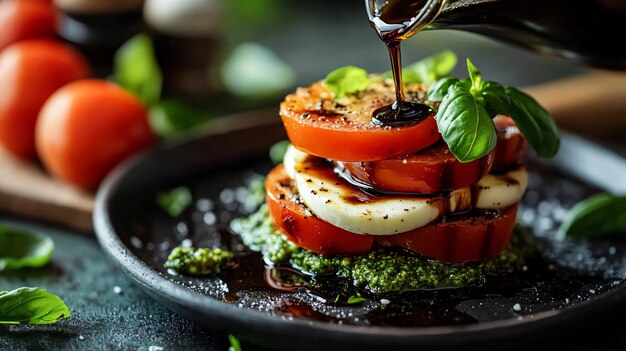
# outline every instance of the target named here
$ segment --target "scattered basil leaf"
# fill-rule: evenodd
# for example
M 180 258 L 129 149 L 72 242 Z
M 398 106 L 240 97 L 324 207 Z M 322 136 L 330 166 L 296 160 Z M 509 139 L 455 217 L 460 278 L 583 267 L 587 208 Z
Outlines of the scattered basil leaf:
M 192 200 L 192 196 L 190 191 L 187 187 L 181 186 L 168 191 L 157 193 L 156 200 L 159 206 L 173 218 L 177 217 L 191 204 Z
M 288 140 L 284 140 L 279 142 L 278 142 L 271 146 L 269 152 L 269 156 L 272 161 L 275 165 L 277 165 L 283 162 L 284 156 L 288 148 L 291 144 Z
M 47 264 L 54 250 L 55 245 L 51 238 L 47 235 L 19 230 L 2 226 L 0 226 L 0 271 L 7 269 L 17 269 L 26 267 L 35 268 L 41 267 Z
M 175 100 L 163 100 L 154 105 L 151 109 L 149 119 L 152 129 L 160 136 L 166 138 L 178 135 L 186 131 L 191 130 L 208 122 L 211 118 L 206 114 L 183 102 Z
M 598 194 L 576 204 L 568 213 L 565 219 L 558 230 L 558 236 L 560 239 L 571 238 L 583 239 L 588 238 L 596 238 L 608 235 L 621 233 L 626 234 L 626 196 L 617 196 L 609 194 Z
M 361 68 L 353 66 L 346 66 L 337 69 L 328 74 L 328 75 L 324 81 L 324 85 L 334 94 L 337 99 L 341 98 L 349 94 L 356 93 L 367 89 L 370 83 L 367 72 Z
M 507 87 L 505 91 L 510 100 L 510 115 L 516 123 L 522 133 L 540 157 L 553 157 L 558 151 L 560 145 L 560 141 L 556 125 L 550 114 L 531 97 L 519 90 L 512 87 Z
M 136 96 L 147 105 L 150 106 L 158 102 L 161 96 L 162 80 L 162 76 L 161 71 L 155 57 L 152 41 L 148 35 L 144 34 L 138 34 L 125 43 L 115 54 L 114 63 L 114 80 L 122 87 Z
M 490 81 L 485 81 L 482 85 L 482 89 L 478 93 L 479 99 L 483 101 L 486 108 L 492 118 L 499 114 L 510 115 L 510 99 L 503 86 L 498 83 Z
M 442 101 L 445 96 L 448 92 L 449 87 L 456 84 L 460 81 L 456 78 L 452 77 L 447 77 L 439 80 L 430 85 L 427 93 L 429 101 L 437 102 Z
M 25 287 L 10 291 L 4 291 L 0 292 L 0 324 L 50 324 L 55 323 L 63 319 L 70 317 L 70 311 L 63 301 L 58 297 L 44 290 L 37 288 L 30 288 Z
M 241 344 L 240 346 L 240 342 L 234 335 L 230 334 L 228 336 L 230 344 L 229 351 L 242 351 Z
M 350 296 L 347 301 L 348 304 L 357 304 L 367 300 L 360 295 L 361 294 L 355 294 L 357 295 Z
M 421 60 L 404 68 L 410 72 L 414 72 L 420 83 L 431 84 L 437 80 L 448 75 L 455 67 L 457 63 L 457 56 L 451 50 L 447 50 Z
M 466 88 L 461 84 L 456 84 L 450 87 L 447 95 L 443 99 L 436 115 L 437 124 L 442 137 L 447 144 L 450 150 L 460 162 L 469 162 L 484 156 L 490 152 L 495 146 L 497 138 L 495 128 L 491 118 L 486 110 Z
M 281 95 L 295 84 L 296 76 L 294 69 L 284 62 L 273 52 L 269 49 L 259 44 L 249 42 L 240 44 L 234 49 L 224 63 L 221 69 L 221 78 L 225 89 L 230 93 L 236 96 L 253 100 L 261 100 L 274 98 Z

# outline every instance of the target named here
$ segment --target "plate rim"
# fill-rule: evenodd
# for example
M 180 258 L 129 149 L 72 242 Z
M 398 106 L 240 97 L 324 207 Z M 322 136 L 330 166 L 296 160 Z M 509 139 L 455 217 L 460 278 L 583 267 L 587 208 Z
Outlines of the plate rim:
M 408 327 L 349 325 L 343 325 L 295 318 L 287 319 L 217 300 L 170 281 L 167 277 L 156 271 L 134 254 L 123 242 L 115 231 L 108 206 L 113 195 L 120 186 L 127 174 L 152 158 L 173 151 L 177 148 L 192 142 L 241 129 L 250 128 L 271 122 L 275 123 L 275 119 L 252 117 L 249 112 L 221 118 L 211 129 L 196 133 L 169 143 L 164 143 L 145 153 L 132 158 L 117 167 L 105 180 L 96 195 L 93 217 L 95 231 L 98 241 L 108 255 L 124 273 L 135 281 L 151 296 L 169 308 L 214 329 L 225 330 L 227 325 L 238 325 L 242 331 L 254 333 L 271 331 L 281 334 L 289 333 L 295 329 L 299 332 L 312 332 L 322 339 L 335 340 L 348 334 L 353 338 L 358 338 L 365 342 L 379 341 L 388 344 L 414 345 L 423 343 L 435 345 L 454 335 L 454 343 L 461 343 L 490 338 L 506 338 L 540 328 L 546 324 L 569 319 L 572 314 L 590 314 L 598 311 L 597 306 L 604 301 L 606 307 L 626 298 L 626 281 L 621 283 L 612 290 L 598 295 L 591 299 L 562 309 L 540 312 L 520 319 L 516 318 L 454 326 Z M 205 314 L 210 313 L 222 321 L 218 323 L 210 322 L 186 312 L 192 310 L 201 310 Z M 177 308 L 167 305 L 163 300 L 173 301 Z M 269 111 L 253 111 L 261 115 Z M 262 324 L 262 328 L 255 327 L 258 323 Z M 563 138 L 570 138 L 565 133 Z

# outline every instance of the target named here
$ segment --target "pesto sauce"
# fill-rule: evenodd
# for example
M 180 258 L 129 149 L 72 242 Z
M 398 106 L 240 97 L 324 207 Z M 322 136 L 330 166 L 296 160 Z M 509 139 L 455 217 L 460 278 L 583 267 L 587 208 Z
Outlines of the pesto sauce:
M 199 275 L 207 275 L 220 273 L 224 270 L 232 268 L 236 265 L 236 259 L 234 253 L 217 248 L 187 248 L 179 246 L 173 249 L 164 265 L 165 268 L 173 270 L 180 274 Z
M 267 206 L 263 204 L 258 211 L 248 217 L 235 220 L 231 224 L 231 229 L 240 236 L 244 244 L 252 250 L 261 252 L 265 260 L 271 264 L 288 264 L 304 272 L 316 275 L 321 274 L 332 274 L 350 280 L 353 285 L 377 293 L 411 290 L 469 286 L 483 283 L 488 275 L 509 272 L 522 267 L 527 256 L 536 253 L 537 249 L 529 235 L 521 227 L 516 227 L 510 246 L 499 255 L 486 261 L 464 264 L 447 264 L 439 261 L 426 259 L 402 250 L 382 247 L 374 249 L 366 255 L 346 256 L 334 256 L 318 254 L 300 248 L 286 239 L 274 226 L 267 210 Z

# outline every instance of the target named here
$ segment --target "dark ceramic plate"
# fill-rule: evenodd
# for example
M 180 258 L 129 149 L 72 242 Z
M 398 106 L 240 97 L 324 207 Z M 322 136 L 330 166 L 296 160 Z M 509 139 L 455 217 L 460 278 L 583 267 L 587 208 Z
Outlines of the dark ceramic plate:
M 566 331 L 572 321 L 597 317 L 626 295 L 626 245 L 616 242 L 560 242 L 554 239 L 555 231 L 567 210 L 576 202 L 598 191 L 626 192 L 626 184 L 621 180 L 626 173 L 626 161 L 609 151 L 574 136 L 565 135 L 559 157 L 550 163 L 530 161 L 530 182 L 519 217 L 545 248 L 543 258 L 526 271 L 518 274 L 491 278 L 484 286 L 459 289 L 448 289 L 373 297 L 358 306 L 333 306 L 302 290 L 288 292 L 270 287 L 264 276 L 272 272 L 266 269 L 259 254 L 247 251 L 236 238 L 228 234 L 228 221 L 254 210 L 254 205 L 248 202 L 247 183 L 271 168 L 266 152 L 272 144 L 285 138 L 274 111 L 262 111 L 224 119 L 207 132 L 173 144 L 163 145 L 150 153 L 126 163 L 108 178 L 98 194 L 94 218 L 97 235 L 103 247 L 120 267 L 152 296 L 170 308 L 209 327 L 234 333 L 252 342 L 287 349 L 369 349 L 376 350 L 406 347 L 446 349 L 493 346 L 519 345 L 538 336 Z M 171 248 L 182 243 L 203 246 L 221 245 L 238 252 L 241 267 L 221 277 L 199 278 L 170 275 L 162 266 Z M 189 186 L 195 201 L 179 218 L 171 218 L 155 204 L 156 193 L 182 185 Z

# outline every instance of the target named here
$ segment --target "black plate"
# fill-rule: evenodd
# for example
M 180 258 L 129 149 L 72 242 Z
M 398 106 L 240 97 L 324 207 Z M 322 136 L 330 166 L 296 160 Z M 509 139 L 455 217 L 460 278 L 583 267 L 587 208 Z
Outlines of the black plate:
M 407 312 L 392 303 L 395 318 L 377 318 L 377 311 L 386 308 L 376 299 L 357 307 L 330 307 L 303 292 L 290 293 L 266 288 L 262 274 L 253 272 L 246 267 L 262 266 L 260 256 L 244 252 L 241 256 L 243 266 L 223 278 L 194 278 L 170 275 L 161 267 L 170 248 L 187 239 L 195 245 L 213 245 L 223 239 L 218 229 L 226 227 L 229 220 L 251 210 L 245 199 L 245 183 L 256 173 L 266 172 L 270 166 L 266 156 L 269 146 L 285 137 L 273 111 L 260 111 L 223 119 L 208 132 L 173 144 L 164 145 L 149 153 L 126 163 L 109 177 L 98 193 L 94 217 L 96 232 L 100 242 L 116 263 L 152 296 L 173 310 L 213 328 L 227 331 L 254 342 L 273 347 L 307 349 L 389 349 L 393 347 L 450 348 L 490 345 L 516 344 L 533 336 L 551 334 L 565 330 L 571 321 L 598 316 L 626 295 L 626 245 L 619 243 L 564 243 L 553 240 L 554 233 L 567 208 L 584 197 L 599 191 L 625 192 L 626 184 L 618 181 L 626 174 L 626 162 L 619 156 L 577 137 L 565 135 L 559 157 L 550 164 L 534 161 L 530 163 L 530 182 L 520 215 L 521 220 L 531 228 L 545 248 L 545 269 L 550 276 L 535 280 L 526 286 L 516 283 L 496 294 L 487 288 L 456 289 L 420 293 L 417 309 L 422 315 Z M 196 200 L 180 219 L 171 219 L 154 204 L 155 193 L 180 185 L 190 186 Z M 233 247 L 238 243 L 231 239 L 226 245 Z M 229 289 L 235 282 L 240 291 Z

